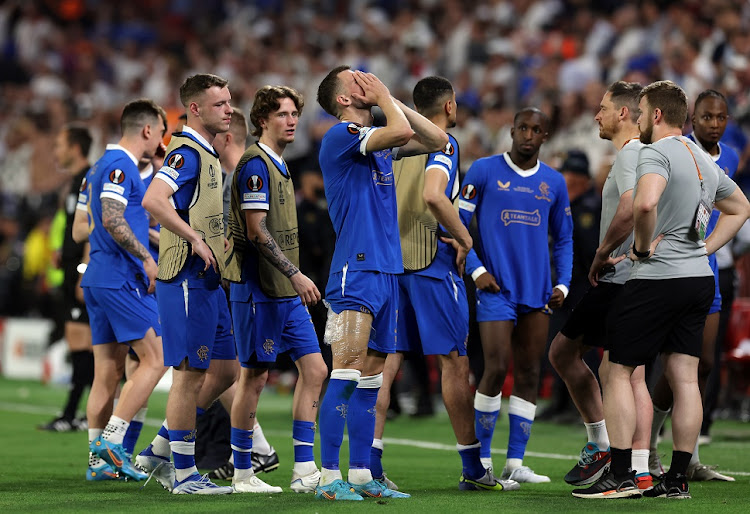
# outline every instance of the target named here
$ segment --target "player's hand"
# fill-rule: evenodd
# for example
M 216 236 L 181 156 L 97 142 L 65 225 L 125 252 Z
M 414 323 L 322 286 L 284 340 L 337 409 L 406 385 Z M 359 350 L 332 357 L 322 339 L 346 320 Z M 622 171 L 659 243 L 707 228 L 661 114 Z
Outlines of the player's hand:
M 564 295 L 563 291 L 558 288 L 554 288 L 551 296 L 547 304 L 549 308 L 554 309 L 561 307 L 565 299 L 565 295 Z
M 143 262 L 144 270 L 148 279 L 148 293 L 153 294 L 155 290 L 155 282 L 158 270 L 157 265 L 153 258 L 149 256 L 150 257 Z
M 588 274 L 588 279 L 591 285 L 597 287 L 600 274 L 606 273 L 618 263 L 625 259 L 627 256 L 626 254 L 613 258 L 608 255 L 603 256 L 597 251 Z
M 200 257 L 205 263 L 204 271 L 208 271 L 209 267 L 213 267 L 214 271 L 218 272 L 216 261 L 211 250 L 202 239 L 199 239 L 192 244 L 192 254 Z
M 352 98 L 370 106 L 377 105 L 382 101 L 390 98 L 390 93 L 387 87 L 373 74 L 356 70 L 354 73 L 354 80 L 363 89 L 363 94 L 356 93 L 352 93 Z
M 477 288 L 487 292 L 497 293 L 501 290 L 494 277 L 488 271 L 482 274 L 475 280 L 475 284 Z
M 633 261 L 645 260 L 653 256 L 657 247 L 660 242 L 664 237 L 664 234 L 659 234 L 651 243 L 649 247 L 649 256 L 642 258 L 638 258 L 633 252 L 633 247 L 631 247 L 628 257 Z
M 321 294 L 315 284 L 306 276 L 299 271 L 290 277 L 290 280 L 294 289 L 300 297 L 302 304 L 306 306 L 312 306 L 321 300 Z
M 460 275 L 463 276 L 465 269 L 465 264 L 466 258 L 468 254 L 472 247 L 473 243 L 470 238 L 468 246 L 463 246 L 458 243 L 455 239 L 448 237 L 443 236 L 439 238 L 443 242 L 451 245 L 456 252 L 456 259 L 455 261 L 457 269 Z

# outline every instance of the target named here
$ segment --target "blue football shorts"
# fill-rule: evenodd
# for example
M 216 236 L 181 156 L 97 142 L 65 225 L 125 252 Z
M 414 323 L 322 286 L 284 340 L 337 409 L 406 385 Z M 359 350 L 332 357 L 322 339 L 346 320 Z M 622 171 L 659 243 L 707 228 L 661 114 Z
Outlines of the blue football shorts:
M 165 366 L 178 366 L 187 358 L 190 366 L 197 369 L 207 369 L 212 359 L 231 360 L 237 358 L 231 329 L 231 321 L 226 295 L 222 289 L 188 288 L 184 283 L 168 283 L 157 281 L 157 300 L 163 327 L 163 345 Z
M 325 301 L 334 313 L 339 314 L 345 310 L 358 311 L 373 315 L 373 319 L 368 347 L 382 353 L 395 353 L 396 349 L 398 306 L 398 289 L 397 276 L 392 274 L 369 271 L 343 271 L 330 274 L 325 293 Z
M 455 350 L 462 356 L 466 355 L 469 316 L 465 285 L 462 279 L 452 273 L 448 273 L 442 280 L 413 273 L 398 275 L 399 293 L 399 308 L 397 350 L 401 352 L 410 351 L 418 352 L 428 355 L 447 355 Z
M 98 287 L 84 287 L 84 297 L 89 316 L 90 325 L 92 333 L 92 344 L 96 345 L 115 342 L 124 343 L 141 339 L 145 336 L 149 329 L 153 328 L 157 336 L 161 335 L 161 327 L 156 299 L 153 294 L 148 294 L 144 286 L 139 282 L 126 281 L 120 289 L 114 289 Z
M 260 303 L 232 301 L 234 335 L 239 360 L 242 367 L 253 368 L 266 367 L 277 360 L 277 355 L 288 352 L 291 359 L 296 362 L 299 358 L 312 353 L 320 353 L 319 345 L 310 314 L 299 298 L 300 297 Z

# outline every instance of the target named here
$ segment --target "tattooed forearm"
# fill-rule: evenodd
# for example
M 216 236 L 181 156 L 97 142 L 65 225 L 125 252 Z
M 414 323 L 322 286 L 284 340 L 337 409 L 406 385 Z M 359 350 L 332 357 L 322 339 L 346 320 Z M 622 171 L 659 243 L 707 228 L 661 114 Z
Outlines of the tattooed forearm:
M 288 278 L 299 272 L 298 268 L 288 260 L 268 230 L 266 223 L 266 215 L 260 221 L 260 235 L 256 235 L 253 242 L 263 256 L 268 260 L 281 272 Z
M 102 216 L 102 224 L 107 231 L 118 244 L 124 249 L 142 261 L 147 260 L 150 256 L 149 252 L 142 243 L 138 240 L 127 222 L 124 218 L 125 205 L 118 201 L 110 198 L 101 198 Z

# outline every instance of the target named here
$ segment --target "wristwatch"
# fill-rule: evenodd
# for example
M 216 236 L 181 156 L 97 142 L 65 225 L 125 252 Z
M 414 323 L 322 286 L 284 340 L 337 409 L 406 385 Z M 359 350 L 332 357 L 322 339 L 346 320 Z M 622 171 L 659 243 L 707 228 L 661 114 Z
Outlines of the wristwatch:
M 650 254 L 650 249 L 644 252 L 639 252 L 634 246 L 633 249 L 633 254 L 639 259 L 647 258 Z

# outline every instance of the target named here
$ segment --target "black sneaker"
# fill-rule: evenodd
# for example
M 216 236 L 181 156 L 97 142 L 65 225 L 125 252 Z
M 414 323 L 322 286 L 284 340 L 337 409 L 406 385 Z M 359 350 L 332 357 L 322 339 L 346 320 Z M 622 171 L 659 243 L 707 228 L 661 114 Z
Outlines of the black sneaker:
M 572 491 L 573 497 L 584 498 L 638 498 L 642 496 L 642 492 L 635 483 L 635 473 L 631 471 L 627 477 L 623 479 L 619 479 L 610 471 L 589 487 L 584 489 L 576 489 Z
M 271 453 L 267 455 L 263 455 L 253 452 L 251 455 L 251 459 L 253 470 L 257 475 L 261 472 L 267 473 L 276 470 L 279 466 L 279 459 L 275 450 L 271 446 Z
M 73 432 L 77 431 L 77 427 L 74 424 L 74 420 L 63 418 L 65 417 L 60 417 L 53 420 L 46 424 L 38 425 L 37 429 L 41 430 L 64 433 L 62 432 Z
M 690 499 L 689 484 L 685 475 L 677 475 L 677 478 L 673 479 L 667 478 L 651 489 L 643 492 L 643 496 L 653 498 L 682 499 Z
M 216 469 L 208 473 L 208 478 L 215 480 L 233 480 L 235 470 L 234 465 L 230 462 L 228 462 Z
M 608 471 L 611 458 L 609 450 L 601 451 L 595 442 L 588 442 L 581 451 L 578 463 L 565 475 L 564 479 L 568 484 L 576 486 L 582 486 L 591 484 L 595 482 L 604 474 Z

